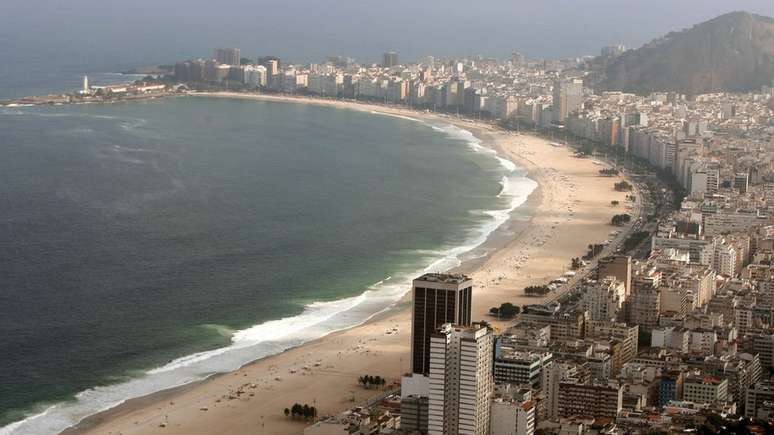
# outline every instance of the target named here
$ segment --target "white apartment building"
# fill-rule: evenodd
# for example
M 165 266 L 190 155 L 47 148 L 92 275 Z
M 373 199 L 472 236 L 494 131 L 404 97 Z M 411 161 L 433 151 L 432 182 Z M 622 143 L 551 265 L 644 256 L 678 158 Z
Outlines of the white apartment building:
M 715 169 L 701 169 L 693 172 L 690 179 L 690 197 L 695 198 L 702 198 L 704 194 L 710 194 L 717 193 L 719 189 L 719 172 Z
M 494 339 L 493 332 L 486 325 L 474 323 L 470 328 L 445 324 L 431 337 L 430 348 L 430 390 L 428 420 L 428 435 L 490 435 L 490 414 L 494 385 L 492 370 L 493 365 Z
M 583 302 L 584 310 L 589 312 L 592 320 L 599 321 L 608 321 L 617 317 L 626 296 L 626 287 L 623 283 L 613 278 L 606 278 L 600 281 L 590 281 L 584 285 Z
M 689 331 L 674 327 L 665 327 L 661 328 L 653 329 L 651 337 L 651 347 L 656 348 L 660 348 L 673 349 L 682 352 L 687 352 L 689 349 L 691 336 Z
M 667 237 L 661 237 L 657 236 L 652 238 L 652 250 L 660 250 L 673 249 L 683 251 L 688 251 L 690 256 L 690 262 L 705 265 L 712 265 L 713 259 L 714 249 L 716 242 L 715 238 Z
M 726 401 L 728 396 L 728 383 L 727 379 L 722 379 L 711 376 L 706 376 L 699 374 L 691 374 L 686 377 L 683 387 L 683 399 L 686 401 L 702 404 L 722 403 Z
M 740 333 L 745 333 L 750 330 L 753 326 L 753 309 L 741 303 L 734 307 L 734 324 Z
M 757 226 L 764 226 L 768 224 L 768 216 L 758 213 L 758 210 L 728 210 L 722 209 L 715 213 L 703 213 L 704 227 L 704 231 L 707 236 L 712 236 L 736 232 L 747 232 Z
M 243 74 L 244 74 L 243 79 L 244 83 L 249 86 L 260 87 L 265 87 L 267 84 L 267 71 L 265 67 L 261 65 L 253 66 L 255 65 L 247 65 L 244 67 Z
M 737 275 L 737 266 L 738 260 L 736 248 L 732 245 L 723 242 L 716 245 L 713 257 L 713 268 L 718 274 L 733 277 Z
M 717 333 L 712 330 L 694 330 L 690 332 L 690 350 L 696 352 L 700 352 L 705 355 L 709 355 L 714 354 L 716 344 L 718 340 Z
M 520 403 L 501 399 L 497 399 L 492 402 L 491 417 L 491 424 L 490 435 L 533 435 L 535 432 L 536 420 L 535 404 L 531 400 Z

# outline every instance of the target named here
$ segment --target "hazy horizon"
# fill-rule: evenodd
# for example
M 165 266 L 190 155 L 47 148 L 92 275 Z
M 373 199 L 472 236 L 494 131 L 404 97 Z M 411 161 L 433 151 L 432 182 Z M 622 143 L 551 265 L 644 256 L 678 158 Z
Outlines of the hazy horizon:
M 492 0 L 484 5 L 456 0 L 414 2 L 398 0 L 386 3 L 372 0 L 328 2 L 301 0 L 290 5 L 256 1 L 235 0 L 228 8 L 200 0 L 156 2 L 145 0 L 118 2 L 107 0 L 74 0 L 66 3 L 53 0 L 5 0 L 0 7 L 0 53 L 7 63 L 44 63 L 49 60 L 64 66 L 87 63 L 106 67 L 159 63 L 209 55 L 216 46 L 238 46 L 246 57 L 274 54 L 291 61 L 312 62 L 333 55 L 350 56 L 363 63 L 377 62 L 382 52 L 393 48 L 406 60 L 414 60 L 426 55 L 447 56 L 480 55 L 507 58 L 513 49 L 532 57 L 555 58 L 596 54 L 604 45 L 619 44 L 636 47 L 672 30 L 678 30 L 735 10 L 774 16 L 774 2 L 759 0 L 741 0 L 733 2 L 714 0 L 659 0 L 622 6 L 620 1 L 592 0 L 579 7 L 576 0 L 551 0 L 539 2 Z

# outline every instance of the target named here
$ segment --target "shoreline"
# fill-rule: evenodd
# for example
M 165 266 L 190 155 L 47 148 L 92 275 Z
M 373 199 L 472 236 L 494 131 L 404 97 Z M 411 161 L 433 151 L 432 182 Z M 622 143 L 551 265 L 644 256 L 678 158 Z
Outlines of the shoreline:
M 146 395 L 129 399 L 107 409 L 86 417 L 75 425 L 64 430 L 60 434 L 80 434 L 114 418 L 156 402 L 162 402 L 213 380 L 234 372 L 213 373 L 208 377 Z M 347 102 L 346 107 L 340 105 L 338 100 L 334 101 L 311 97 L 287 97 L 274 95 L 214 92 L 199 92 L 182 95 L 168 95 L 172 97 L 185 97 L 216 98 L 267 101 L 296 104 L 307 104 L 359 111 L 377 115 L 405 118 L 410 115 L 384 110 L 391 107 L 359 102 Z M 240 370 L 298 349 L 321 342 L 321 341 L 394 315 L 404 314 L 410 307 L 410 289 L 395 303 L 376 313 L 363 322 L 340 330 L 332 331 L 320 337 L 282 351 L 276 354 L 258 358 L 243 365 Z M 530 220 L 514 222 L 511 215 L 515 210 L 532 206 L 536 198 L 540 198 L 541 185 L 537 184 L 524 201 L 508 213 L 510 217 L 487 235 L 485 240 L 472 250 L 479 249 L 496 242 L 503 246 L 507 240 L 497 240 L 497 234 L 504 226 L 516 224 L 522 226 L 521 230 L 525 230 Z M 432 116 L 432 122 L 445 123 L 469 132 L 479 141 L 481 146 L 494 152 L 500 157 L 504 151 L 484 132 L 487 126 L 473 125 L 459 126 L 451 119 L 440 116 Z M 460 265 L 449 270 L 462 273 L 475 270 L 477 263 L 481 263 L 490 257 L 496 248 L 490 248 L 484 256 L 462 261 Z M 431 115 L 416 111 L 413 121 L 427 122 Z M 526 170 L 525 178 L 529 178 L 528 167 L 518 164 L 519 168 Z
M 306 361 L 310 354 L 303 355 L 307 350 L 335 347 L 356 337 L 357 346 L 370 349 L 352 352 L 361 362 L 370 360 L 368 353 L 379 351 L 369 343 L 372 339 L 392 347 L 390 358 L 364 366 L 381 365 L 381 374 L 390 370 L 394 381 L 405 368 L 403 359 L 408 356 L 408 337 L 402 332 L 401 338 L 380 336 L 385 324 L 400 324 L 400 331 L 411 330 L 405 323 L 409 314 L 408 293 L 395 304 L 384 311 L 376 314 L 361 324 L 337 331 L 276 354 L 255 360 L 232 372 L 214 374 L 204 379 L 129 400 L 109 409 L 87 417 L 62 433 L 69 434 L 92 433 L 147 433 L 157 429 L 166 433 L 177 430 L 170 423 L 181 415 L 223 423 L 221 418 L 213 417 L 214 413 L 190 405 L 201 401 L 181 403 L 193 396 L 202 397 L 202 392 L 220 391 L 225 384 L 230 391 L 229 375 L 252 379 L 256 372 L 262 374 L 260 386 L 250 391 L 251 396 L 275 396 L 278 389 L 286 396 L 304 392 L 295 387 L 282 385 L 283 381 L 265 381 L 280 370 L 276 368 L 290 361 Z M 320 105 L 449 124 L 470 132 L 486 147 L 527 170 L 526 176 L 538 184 L 525 201 L 509 213 L 507 220 L 491 233 L 480 247 L 487 251 L 485 256 L 466 261 L 452 270 L 473 274 L 476 281 L 476 299 L 486 289 L 497 290 L 496 294 L 482 299 L 488 303 L 514 301 L 505 299 L 505 294 L 522 299 L 509 291 L 503 292 L 503 281 L 525 279 L 503 272 L 501 263 L 504 259 L 513 268 L 513 253 L 529 241 L 530 231 L 540 226 L 545 231 L 545 225 L 535 223 L 540 208 L 551 202 L 552 193 L 561 197 L 561 190 L 551 186 L 562 181 L 554 172 L 545 170 L 544 159 L 535 156 L 533 147 L 514 147 L 514 141 L 524 140 L 542 151 L 563 154 L 567 159 L 568 149 L 549 146 L 547 140 L 536 136 L 508 134 L 489 124 L 401 108 L 358 102 L 272 95 L 231 93 L 193 93 L 189 96 L 257 100 Z M 278 420 L 278 412 L 274 412 L 265 422 L 261 413 L 262 427 L 269 421 L 270 433 L 298 433 L 304 425 L 283 418 Z M 357 377 L 358 371 L 345 371 L 337 375 L 322 369 L 314 375 L 328 378 Z M 206 426 L 184 427 L 178 424 L 182 433 L 208 433 Z M 552 254 L 552 258 L 566 262 L 579 251 Z M 216 397 L 211 408 L 238 408 Z M 329 390 L 342 390 L 332 385 L 319 388 L 317 397 L 324 397 Z M 248 433 L 251 426 L 235 425 L 230 433 Z M 515 219 L 516 210 L 530 209 L 528 219 Z M 165 419 L 174 414 L 165 430 L 158 426 L 162 414 Z M 371 390 L 351 391 L 353 397 L 368 397 Z M 352 402 L 344 401 L 333 407 L 328 413 L 334 413 Z M 596 176 L 596 167 L 586 168 L 586 175 Z M 476 307 L 474 318 L 487 310 Z M 256 401 L 236 399 L 243 406 Z M 531 304 L 544 298 L 527 298 Z M 582 246 L 597 240 L 584 239 Z M 347 386 L 346 390 L 358 390 L 358 386 Z M 613 179 L 605 178 L 605 184 L 612 185 Z M 529 282 L 540 278 L 527 275 Z M 493 319 L 483 315 L 485 319 L 497 324 Z M 329 407 L 317 407 L 327 413 Z M 523 287 L 513 286 L 519 293 Z M 208 400 L 218 396 L 207 394 Z

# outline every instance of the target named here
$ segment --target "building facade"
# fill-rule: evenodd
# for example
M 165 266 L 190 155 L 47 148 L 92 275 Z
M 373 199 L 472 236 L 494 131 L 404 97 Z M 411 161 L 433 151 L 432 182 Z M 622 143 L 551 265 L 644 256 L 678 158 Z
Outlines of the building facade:
M 240 66 L 241 60 L 240 49 L 236 48 L 218 48 L 214 50 L 214 60 L 218 63 L 226 65 L 235 66 Z
M 471 319 L 472 280 L 462 275 L 438 274 L 426 274 L 413 281 L 412 339 L 411 344 L 412 366 L 412 372 L 416 374 L 428 375 L 430 371 L 430 337 L 437 332 L 441 325 L 449 323 L 462 326 L 470 326 Z
M 490 412 L 494 389 L 492 370 L 494 347 L 494 335 L 487 325 L 475 324 L 471 326 L 455 326 L 445 323 L 431 339 L 430 388 L 428 422 L 428 435 L 490 435 Z

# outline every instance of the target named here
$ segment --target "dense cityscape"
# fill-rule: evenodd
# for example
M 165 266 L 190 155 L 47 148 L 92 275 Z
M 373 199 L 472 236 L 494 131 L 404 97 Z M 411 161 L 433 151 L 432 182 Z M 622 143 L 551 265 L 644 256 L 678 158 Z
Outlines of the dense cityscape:
M 492 307 L 490 319 L 472 319 L 473 280 L 459 273 L 430 273 L 417 278 L 410 293 L 412 310 L 410 372 L 396 385 L 382 386 L 384 378 L 363 378 L 363 385 L 376 385 L 373 399 L 334 416 L 318 416 L 313 406 L 298 404 L 283 411 L 309 424 L 303 434 L 464 434 L 489 435 L 661 433 L 685 432 L 714 433 L 725 431 L 771 433 L 774 414 L 774 226 L 767 209 L 774 196 L 772 85 L 747 93 L 721 92 L 687 96 L 672 91 L 639 95 L 617 91 L 594 91 L 590 85 L 589 58 L 534 60 L 515 52 L 510 59 L 428 57 L 416 62 L 403 62 L 396 51 L 385 52 L 379 64 L 364 65 L 345 57 L 332 57 L 319 64 L 291 64 L 273 56 L 245 59 L 237 48 L 216 49 L 212 59 L 184 60 L 132 85 L 90 86 L 87 81 L 77 94 L 17 100 L 6 105 L 103 102 L 227 91 L 353 101 L 400 107 L 486 123 L 511 132 L 533 132 L 549 138 L 555 146 L 569 146 L 579 159 L 597 159 L 602 177 L 623 175 L 615 189 L 627 192 L 626 214 L 613 216 L 610 239 L 590 246 L 584 258 L 567 258 L 568 273 L 551 281 L 512 291 L 536 298 L 533 305 Z M 605 47 L 598 58 L 612 59 L 627 52 L 624 46 Z
M 429 57 L 413 64 L 400 63 L 397 52 L 384 53 L 381 65 L 362 66 L 347 58 L 333 58 L 322 64 L 284 66 L 278 58 L 241 59 L 239 49 L 218 49 L 213 60 L 184 61 L 174 66 L 174 79 L 196 90 L 218 85 L 234 89 L 371 101 L 488 120 L 512 129 L 536 129 L 577 146 L 580 153 L 607 153 L 614 166 L 642 184 L 657 179 L 674 189 L 679 201 L 673 209 L 647 204 L 649 213 L 634 224 L 649 228 L 646 242 L 616 246 L 618 253 L 599 259 L 599 264 L 572 287 L 559 280 L 545 290 L 563 294 L 550 303 L 525 306 L 506 329 L 497 334 L 487 323 L 474 323 L 470 317 L 471 280 L 459 275 L 427 275 L 416 280 L 413 288 L 412 375 L 404 377 L 399 396 L 389 396 L 369 409 L 357 408 L 308 428 L 304 433 L 371 433 L 488 434 L 669 432 L 711 426 L 734 414 L 755 421 L 771 421 L 774 385 L 769 379 L 774 367 L 774 275 L 770 261 L 774 255 L 774 229 L 766 211 L 772 194 L 771 111 L 772 86 L 747 94 L 718 93 L 692 96 L 664 92 L 641 96 L 619 92 L 594 93 L 584 85 L 584 59 L 534 62 L 515 52 L 508 62 L 482 58 L 440 59 Z M 602 57 L 622 55 L 625 47 L 605 47 Z

